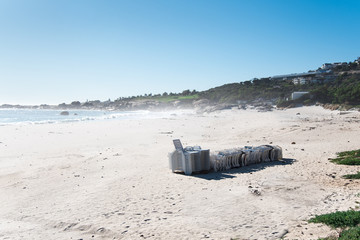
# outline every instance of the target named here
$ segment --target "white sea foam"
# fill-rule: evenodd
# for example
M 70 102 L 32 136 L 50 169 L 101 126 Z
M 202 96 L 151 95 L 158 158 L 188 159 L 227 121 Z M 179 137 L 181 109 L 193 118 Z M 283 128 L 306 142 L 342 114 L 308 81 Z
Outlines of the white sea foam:
M 115 111 L 93 110 L 67 110 L 69 113 L 69 115 L 64 116 L 60 114 L 62 110 L 29 109 L 0 109 L 0 126 L 6 125 L 21 124 L 46 124 L 68 122 L 93 121 L 101 120 L 128 119 L 146 119 L 169 118 L 179 115 L 187 114 L 191 114 L 193 112 L 190 110 L 178 110 L 162 112 L 156 112 L 144 110 L 134 111 Z

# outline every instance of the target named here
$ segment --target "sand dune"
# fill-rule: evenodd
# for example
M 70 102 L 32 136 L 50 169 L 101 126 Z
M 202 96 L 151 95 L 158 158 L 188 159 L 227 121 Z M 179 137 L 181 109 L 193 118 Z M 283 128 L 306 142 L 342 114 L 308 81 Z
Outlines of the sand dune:
M 277 239 L 283 236 L 289 239 L 305 239 L 323 237 L 330 233 L 328 228 L 321 225 L 305 223 L 311 216 L 338 210 L 346 210 L 357 205 L 356 201 L 360 201 L 360 181 L 343 180 L 342 175 L 360 171 L 360 167 L 334 165 L 327 160 L 335 156 L 336 152 L 359 148 L 360 122 L 360 112 L 352 112 L 345 114 L 316 107 L 303 107 L 293 109 L 259 113 L 254 110 L 227 110 L 206 114 L 175 115 L 170 118 L 139 120 L 125 120 L 14 126 L 0 126 L 0 239 L 208 239 Z M 168 168 L 167 154 L 173 150 L 173 138 L 180 138 L 184 145 L 197 145 L 214 150 L 250 145 L 273 144 L 283 147 L 284 161 L 256 165 L 203 175 L 186 176 L 181 174 L 173 174 Z M 255 188 L 260 194 L 252 194 Z

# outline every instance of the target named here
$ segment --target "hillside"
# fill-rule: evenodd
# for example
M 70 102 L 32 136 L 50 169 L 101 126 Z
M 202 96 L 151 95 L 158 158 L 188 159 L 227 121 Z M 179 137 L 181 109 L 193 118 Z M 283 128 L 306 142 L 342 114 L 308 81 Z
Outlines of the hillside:
M 260 104 L 258 103 L 277 105 L 280 107 L 286 107 L 301 104 L 311 105 L 316 103 L 329 104 L 336 104 L 352 106 L 356 106 L 360 105 L 360 71 L 359 58 L 355 62 L 326 64 L 315 71 L 311 71 L 301 74 L 292 74 L 259 79 L 255 79 L 243 82 L 233 83 L 223 85 L 200 92 L 186 90 L 181 93 L 175 94 L 150 95 L 137 97 L 118 99 L 116 102 L 122 106 L 126 103 L 135 102 L 161 107 L 177 106 L 190 107 L 199 103 L 199 99 L 203 103 L 211 105 L 252 104 Z M 297 100 L 293 101 L 290 94 L 297 91 L 304 91 L 310 93 Z M 304 84 L 298 84 L 303 80 Z
M 62 103 L 57 106 L 42 105 L 32 107 L 36 108 L 58 108 L 63 109 L 74 108 L 97 109 L 126 110 L 153 109 L 185 108 L 213 106 L 220 106 L 225 107 L 229 106 L 250 104 L 251 105 L 276 105 L 279 107 L 290 107 L 304 104 L 311 105 L 316 103 L 327 104 L 336 104 L 351 107 L 360 106 L 360 57 L 353 62 L 345 63 L 327 63 L 315 71 L 308 71 L 307 73 L 291 74 L 251 80 L 242 82 L 226 84 L 201 92 L 186 90 L 180 93 L 147 94 L 139 96 L 125 97 L 121 97 L 113 101 L 109 100 L 104 102 L 98 100 L 81 103 L 77 100 L 69 104 Z M 308 92 L 310 93 L 296 100 L 291 100 L 291 94 L 298 91 L 303 92 Z M 2 108 L 16 107 L 18 108 L 24 106 L 1 105 Z

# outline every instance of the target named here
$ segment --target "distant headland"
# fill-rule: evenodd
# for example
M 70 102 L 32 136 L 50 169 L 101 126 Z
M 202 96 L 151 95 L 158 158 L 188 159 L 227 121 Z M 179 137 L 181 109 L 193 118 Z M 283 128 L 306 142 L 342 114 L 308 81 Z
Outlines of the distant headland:
M 282 75 L 278 75 L 265 78 L 255 78 L 247 81 L 227 84 L 199 92 L 195 90 L 185 90 L 180 93 L 171 93 L 154 94 L 150 93 L 137 96 L 125 97 L 121 97 L 113 101 L 102 101 L 96 100 L 83 102 L 73 101 L 67 104 L 63 103 L 56 105 L 50 105 L 44 104 L 31 106 L 2 104 L 0 108 L 27 108 L 50 109 L 92 109 L 115 110 L 154 110 L 196 108 L 206 111 L 210 111 L 238 106 L 245 109 L 247 105 L 258 107 L 261 110 L 269 110 L 275 105 L 282 108 L 292 107 L 304 105 L 309 105 L 320 104 L 333 109 L 340 109 L 359 108 L 360 104 L 360 57 L 352 62 L 325 63 L 317 69 L 302 73 L 297 73 Z M 302 92 L 295 100 L 293 93 L 296 92 Z

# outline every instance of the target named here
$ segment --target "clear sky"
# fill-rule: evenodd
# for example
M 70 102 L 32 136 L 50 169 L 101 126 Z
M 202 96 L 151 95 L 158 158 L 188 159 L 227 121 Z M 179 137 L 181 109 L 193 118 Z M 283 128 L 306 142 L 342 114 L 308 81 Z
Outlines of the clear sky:
M 94 100 L 105 100 L 149 93 L 180 92 L 186 89 L 202 91 L 223 84 L 288 73 L 304 72 L 319 67 L 325 62 L 354 61 L 360 54 L 360 0 L 271 0 L 96 0 L 0 0 L 0 103 L 39 104 L 45 103 L 56 104 L 64 102 Z

